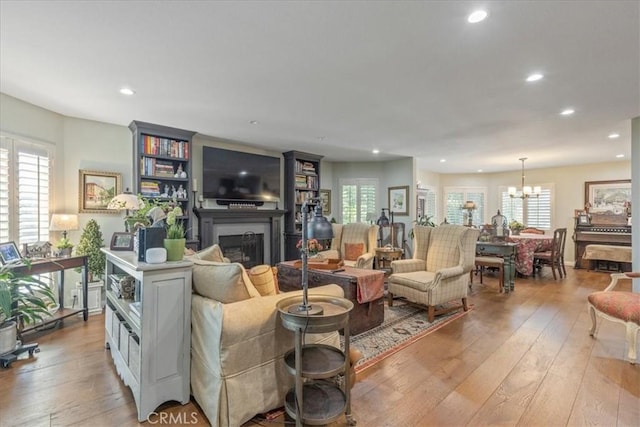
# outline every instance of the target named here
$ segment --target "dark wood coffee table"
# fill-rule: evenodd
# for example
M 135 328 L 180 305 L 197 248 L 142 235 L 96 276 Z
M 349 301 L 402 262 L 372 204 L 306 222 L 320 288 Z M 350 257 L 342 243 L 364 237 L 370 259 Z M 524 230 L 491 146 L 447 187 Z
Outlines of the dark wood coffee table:
M 354 308 L 350 313 L 350 319 L 349 323 L 351 335 L 356 335 L 375 327 L 381 324 L 384 319 L 384 298 L 380 298 L 372 301 L 361 304 L 357 302 L 357 277 L 353 275 L 349 274 L 350 267 L 345 267 L 345 272 L 333 273 L 331 271 L 308 269 L 308 283 L 310 288 L 330 284 L 335 284 L 341 287 L 344 292 L 344 297 L 353 302 Z M 297 268 L 293 266 L 294 261 L 285 261 L 277 265 L 278 271 L 277 276 L 279 289 L 284 292 L 298 290 L 302 288 L 302 278 L 301 269 Z M 362 270 L 374 275 L 383 275 L 383 271 L 357 269 L 362 275 Z

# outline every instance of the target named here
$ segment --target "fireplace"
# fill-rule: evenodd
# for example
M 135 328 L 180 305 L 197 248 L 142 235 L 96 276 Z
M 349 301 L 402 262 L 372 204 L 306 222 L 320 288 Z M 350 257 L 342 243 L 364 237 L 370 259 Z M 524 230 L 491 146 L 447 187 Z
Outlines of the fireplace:
M 285 210 L 249 209 L 193 209 L 198 219 L 198 228 L 200 248 L 206 248 L 216 243 L 220 245 L 225 256 L 231 259 L 230 254 L 234 257 L 233 262 L 239 262 L 248 267 L 261 264 L 275 265 L 281 261 L 281 219 L 284 214 Z M 255 236 L 255 246 L 251 243 Z

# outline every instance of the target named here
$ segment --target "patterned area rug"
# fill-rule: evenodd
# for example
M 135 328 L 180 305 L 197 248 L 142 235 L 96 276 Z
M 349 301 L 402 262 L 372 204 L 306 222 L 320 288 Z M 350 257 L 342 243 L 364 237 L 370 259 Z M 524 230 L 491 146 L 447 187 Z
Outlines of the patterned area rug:
M 427 311 L 401 301 L 395 301 L 393 306 L 389 308 L 385 300 L 384 315 L 384 322 L 380 326 L 352 337 L 349 344 L 361 351 L 364 357 L 358 361 L 355 368 L 356 372 L 360 372 L 395 353 L 443 326 L 465 315 L 468 311 L 464 312 L 461 306 L 459 310 L 435 317 L 431 324 L 427 319 Z

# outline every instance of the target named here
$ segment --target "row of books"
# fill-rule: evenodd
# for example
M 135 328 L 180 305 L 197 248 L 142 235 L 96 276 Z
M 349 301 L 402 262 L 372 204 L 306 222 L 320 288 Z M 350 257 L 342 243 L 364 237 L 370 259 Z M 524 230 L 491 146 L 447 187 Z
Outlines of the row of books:
M 319 180 L 317 176 L 297 175 L 295 177 L 295 188 L 309 188 L 314 189 L 318 188 Z
M 186 141 L 175 140 L 148 135 L 143 135 L 143 150 L 144 154 L 180 158 L 185 160 L 189 158 L 189 143 Z
M 310 174 L 316 174 L 316 168 L 314 164 L 310 162 L 302 161 L 296 161 L 295 166 L 295 172 L 297 173 Z
M 161 195 L 159 183 L 154 181 L 141 181 L 140 186 L 140 191 L 141 195 L 149 197 L 156 197 Z
M 174 177 L 175 173 L 173 164 L 170 162 L 159 160 L 154 158 L 142 157 L 140 164 L 140 174 L 149 176 L 170 177 Z
M 296 191 L 296 196 L 295 196 L 297 204 L 301 204 L 306 200 L 310 198 L 316 197 L 316 193 L 313 191 Z

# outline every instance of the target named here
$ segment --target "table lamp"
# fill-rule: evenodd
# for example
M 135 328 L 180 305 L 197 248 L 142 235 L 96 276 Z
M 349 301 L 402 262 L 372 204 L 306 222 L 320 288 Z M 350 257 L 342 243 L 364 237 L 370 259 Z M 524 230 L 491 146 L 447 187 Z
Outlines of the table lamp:
M 308 301 L 308 238 L 323 239 L 333 239 L 333 229 L 331 224 L 322 214 L 322 203 L 320 198 L 310 198 L 305 200 L 301 207 L 302 223 L 302 245 L 301 249 L 302 267 L 302 280 L 303 300 L 301 305 L 290 307 L 288 311 L 294 314 L 319 315 L 324 311 L 321 306 L 311 306 Z M 315 202 L 314 214 L 309 222 L 308 220 L 308 208 L 311 202 Z
M 107 209 L 116 210 L 125 210 L 125 231 L 129 233 L 129 225 L 126 219 L 129 215 L 129 210 L 137 210 L 142 207 L 140 201 L 137 196 L 131 193 L 127 187 L 124 193 L 119 194 L 112 199 L 107 205 Z
M 63 240 L 67 240 L 67 232 L 70 231 L 79 229 L 78 222 L 78 216 L 75 214 L 52 214 L 51 220 L 49 228 L 50 231 L 62 231 L 63 236 Z
M 463 204 L 462 208 L 463 210 L 467 210 L 468 221 L 468 225 L 470 228 L 473 224 L 473 212 L 476 208 L 476 204 L 472 201 L 467 201 Z

